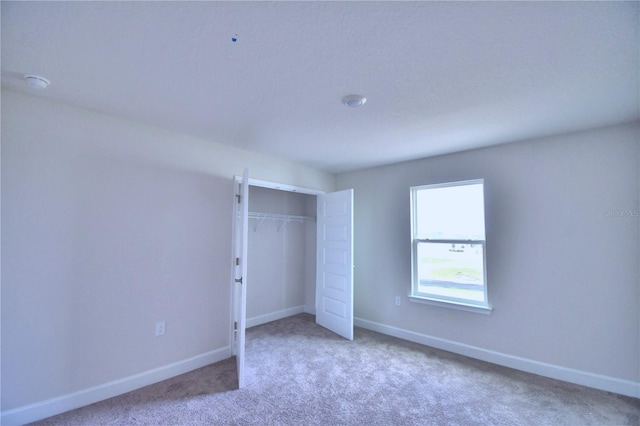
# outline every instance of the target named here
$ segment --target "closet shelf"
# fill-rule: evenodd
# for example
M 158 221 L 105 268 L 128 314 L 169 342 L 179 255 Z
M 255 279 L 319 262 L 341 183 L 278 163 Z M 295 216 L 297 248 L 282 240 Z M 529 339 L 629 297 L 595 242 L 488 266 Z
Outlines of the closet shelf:
M 265 220 L 276 220 L 283 221 L 282 225 L 278 229 L 278 233 L 290 222 L 300 222 L 300 223 L 311 220 L 315 220 L 315 217 L 295 215 L 281 214 L 272 213 L 256 212 L 248 212 L 248 218 L 258 220 L 258 222 L 254 228 L 255 233 L 260 227 Z

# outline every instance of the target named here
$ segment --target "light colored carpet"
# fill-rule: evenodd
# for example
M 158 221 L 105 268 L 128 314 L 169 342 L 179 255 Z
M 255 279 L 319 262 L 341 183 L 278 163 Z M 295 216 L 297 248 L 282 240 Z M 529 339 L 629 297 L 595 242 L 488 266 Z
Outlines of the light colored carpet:
M 238 390 L 233 358 L 133 392 L 41 421 L 37 425 L 313 425 L 640 425 L 640 400 L 570 384 L 486 363 L 357 328 L 354 341 L 347 341 L 316 325 L 312 315 L 301 314 L 247 330 L 246 365 L 246 389 Z

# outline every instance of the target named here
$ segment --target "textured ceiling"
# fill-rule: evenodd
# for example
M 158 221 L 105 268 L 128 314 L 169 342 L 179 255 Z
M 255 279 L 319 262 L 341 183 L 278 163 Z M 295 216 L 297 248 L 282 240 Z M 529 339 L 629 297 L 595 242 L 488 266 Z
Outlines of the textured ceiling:
M 124 2 L 2 2 L 2 85 L 16 90 L 223 143 L 276 155 L 327 171 L 337 172 L 640 119 L 639 55 L 640 51 L 640 3 L 606 2 Z M 42 74 L 53 82 L 47 90 L 36 92 L 21 80 L 24 73 Z M 342 96 L 355 93 L 367 96 L 368 102 L 357 110 L 341 105 Z

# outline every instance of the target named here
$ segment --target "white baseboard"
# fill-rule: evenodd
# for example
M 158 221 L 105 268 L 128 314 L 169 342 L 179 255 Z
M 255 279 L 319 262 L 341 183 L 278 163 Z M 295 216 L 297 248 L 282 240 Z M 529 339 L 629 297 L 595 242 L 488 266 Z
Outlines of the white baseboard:
M 305 308 L 304 304 L 299 306 L 293 307 L 263 315 L 246 319 L 246 328 L 248 328 L 263 324 L 295 315 L 305 312 Z
M 418 333 L 403 329 L 359 318 L 354 318 L 354 324 L 360 327 L 413 342 L 440 349 L 499 365 L 559 380 L 633 397 L 640 398 L 640 383 L 592 373 L 505 354 L 449 340 Z
M 0 414 L 0 425 L 21 425 L 39 420 L 110 398 L 171 378 L 231 357 L 229 347 L 224 347 L 194 357 L 103 384 L 58 397 L 5 411 Z

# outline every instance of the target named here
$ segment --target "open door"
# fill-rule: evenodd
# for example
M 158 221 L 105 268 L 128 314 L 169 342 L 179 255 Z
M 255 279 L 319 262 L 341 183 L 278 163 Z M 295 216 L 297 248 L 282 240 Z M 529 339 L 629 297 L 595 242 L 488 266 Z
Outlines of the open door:
M 232 317 L 232 352 L 236 357 L 238 380 L 239 389 L 244 387 L 244 366 L 245 344 L 246 312 L 246 301 L 248 234 L 248 169 L 244 169 L 242 180 L 236 177 L 234 181 L 233 245 L 232 286 L 233 291 L 232 300 L 233 312 Z
M 317 254 L 316 277 L 316 323 L 328 329 L 349 340 L 353 340 L 353 189 L 341 191 L 317 196 Z

